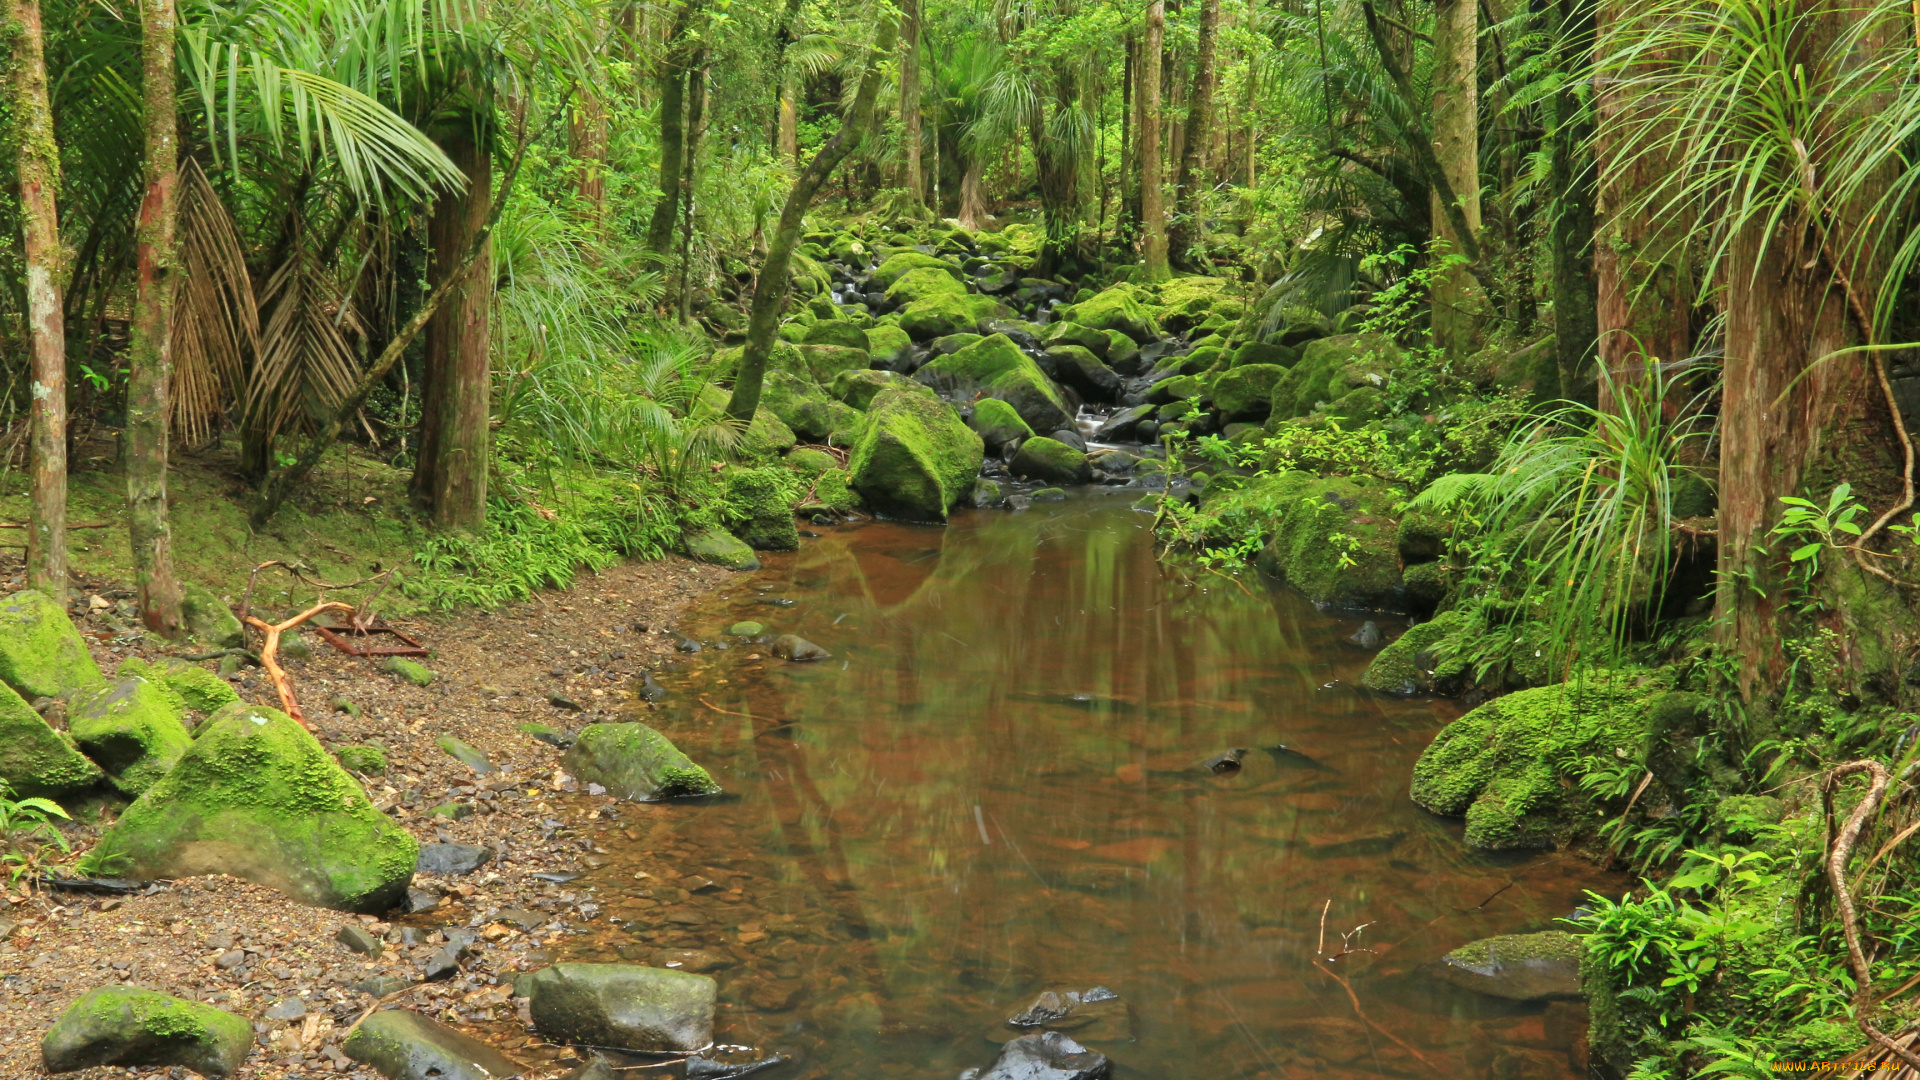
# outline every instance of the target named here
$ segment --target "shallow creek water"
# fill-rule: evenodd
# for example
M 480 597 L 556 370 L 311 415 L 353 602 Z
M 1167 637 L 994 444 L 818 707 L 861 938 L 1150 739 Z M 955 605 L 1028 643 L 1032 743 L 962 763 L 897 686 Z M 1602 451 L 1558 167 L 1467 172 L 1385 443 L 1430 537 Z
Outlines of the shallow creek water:
M 605 866 L 588 877 L 611 919 L 564 947 L 564 959 L 661 959 L 657 949 L 702 949 L 722 990 L 717 1039 L 795 1056 L 776 1076 L 950 1078 L 992 1060 L 1010 1017 L 1045 991 L 1111 987 L 1132 1013 L 1072 1034 L 1112 1057 L 1117 1078 L 1516 1077 L 1567 1080 L 1583 1075 L 1579 1005 L 1517 1005 L 1450 988 L 1430 973 L 1445 951 L 1483 935 L 1551 928 L 1591 888 L 1617 891 L 1620 882 L 1572 856 L 1491 857 L 1464 849 L 1459 824 L 1423 813 L 1406 796 L 1410 766 L 1456 705 L 1375 698 L 1353 686 L 1368 655 L 1345 642 L 1362 618 L 1318 611 L 1295 595 L 1204 573 L 1188 578 L 1156 564 L 1148 518 L 1117 493 L 1086 492 L 1021 513 L 963 512 L 945 529 L 882 523 L 829 529 L 696 607 L 678 628 L 710 646 L 661 678 L 671 697 L 644 717 L 715 774 L 729 794 L 697 803 L 621 808 Z M 834 653 L 826 662 L 790 664 L 747 642 L 712 648 L 739 619 L 802 635 Z M 1201 762 L 1229 747 L 1256 748 L 1236 774 L 1211 775 Z M 663 863 L 716 883 L 693 893 L 659 872 Z M 1342 958 L 1342 932 L 1367 923 Z

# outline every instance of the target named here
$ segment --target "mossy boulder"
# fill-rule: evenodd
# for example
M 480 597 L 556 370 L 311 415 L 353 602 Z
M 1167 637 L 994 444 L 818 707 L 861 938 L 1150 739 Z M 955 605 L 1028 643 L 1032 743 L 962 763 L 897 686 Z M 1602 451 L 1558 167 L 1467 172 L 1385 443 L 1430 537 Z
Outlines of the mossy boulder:
M 923 267 L 911 270 L 884 288 L 887 301 L 897 306 L 904 307 L 919 301 L 946 296 L 968 296 L 967 290 L 962 280 L 940 269 Z
M 562 761 L 563 767 L 582 783 L 597 783 L 614 796 L 634 801 L 656 801 L 668 798 L 716 794 L 722 789 L 703 768 L 691 761 L 668 738 L 647 725 L 636 723 L 591 724 L 582 729 Z
M 808 367 L 798 348 L 812 322 L 801 322 L 797 320 L 781 327 L 782 337 L 772 343 L 766 367 L 767 372 L 784 371 L 809 376 Z M 741 346 L 719 350 L 714 355 L 711 378 L 730 379 L 736 374 L 745 349 Z M 804 319 L 811 320 L 813 316 L 803 313 Z
M 1107 332 L 1080 325 L 1072 322 L 1061 321 L 1053 323 L 1046 327 L 1040 338 L 1042 344 L 1049 346 L 1062 345 L 1074 345 L 1085 349 L 1104 362 L 1112 344 Z
M 62 697 L 81 689 L 105 683 L 84 642 L 63 609 L 54 600 L 35 590 L 20 590 L 0 604 L 0 680 L 30 701 L 42 697 Z
M 996 334 L 974 343 L 954 353 L 929 362 L 914 375 L 916 380 L 942 391 L 982 395 L 1006 401 L 1036 431 L 1055 431 L 1071 426 L 1074 414 L 1063 395 L 1036 363 L 1004 335 Z
M 897 369 L 906 367 L 911 357 L 912 337 L 896 325 L 880 324 L 865 331 L 869 343 L 868 348 L 871 366 L 878 368 Z
M 1296 349 L 1267 342 L 1254 341 L 1242 344 L 1234 351 L 1232 362 L 1235 367 L 1260 364 L 1289 368 L 1298 361 L 1299 355 Z
M 1179 369 L 1184 374 L 1197 375 L 1222 365 L 1224 350 L 1216 343 L 1202 343 L 1192 348 L 1180 362 Z
M 1046 436 L 1039 436 L 1024 440 L 1009 465 L 1009 470 L 1017 476 L 1053 484 L 1085 484 L 1091 481 L 1091 471 L 1086 454 L 1073 447 Z
M 135 677 L 75 693 L 68 705 L 68 727 L 77 745 L 107 772 L 115 787 L 129 796 L 139 796 L 166 775 L 194 744 L 177 704 L 158 684 Z
M 1033 437 L 1034 431 L 1011 405 L 997 398 L 983 398 L 975 403 L 969 426 L 980 435 L 986 446 L 996 450 L 1009 442 Z
M 812 379 L 785 372 L 769 372 L 763 385 L 761 407 L 770 411 L 798 437 L 819 443 L 849 445 L 856 440 L 865 422 L 857 410 L 830 398 Z
M 373 807 L 363 789 L 305 729 L 278 710 L 236 702 L 208 719 L 178 764 L 134 802 L 100 839 L 96 853 L 115 857 L 122 875 L 140 879 L 226 873 L 272 887 L 312 905 L 363 913 L 382 913 L 399 902 L 412 878 L 419 848 L 414 838 Z
M 385 773 L 388 767 L 388 760 L 385 750 L 378 746 L 367 744 L 354 744 L 341 747 L 336 751 L 336 758 L 342 767 L 352 772 L 368 775 L 380 775 Z
M 1181 374 L 1168 377 L 1155 382 L 1148 388 L 1146 399 L 1149 404 L 1162 405 L 1172 401 L 1197 399 L 1206 394 L 1209 385 L 1197 376 Z
M 41 1041 L 42 1060 L 48 1072 L 58 1073 L 109 1065 L 183 1067 L 207 1077 L 226 1077 L 238 1070 L 252 1049 L 252 1025 L 241 1017 L 207 1005 L 132 986 L 108 986 L 90 991 L 65 1009 Z
M 431 686 L 438 677 L 436 672 L 422 664 L 404 657 L 393 656 L 380 663 L 379 670 L 391 674 L 412 685 L 423 689 Z
M 1342 608 L 1398 610 L 1403 602 L 1399 563 L 1393 544 L 1395 523 L 1391 509 L 1404 495 L 1371 477 L 1322 477 L 1299 470 L 1259 477 L 1221 497 L 1223 511 L 1229 503 L 1269 508 L 1273 536 L 1255 560 L 1262 571 L 1294 588 L 1316 604 Z
M 1376 390 L 1387 385 L 1393 370 L 1404 360 L 1404 354 L 1392 340 L 1377 333 L 1343 335 L 1315 340 L 1306 346 L 1299 361 L 1274 385 L 1271 401 L 1271 416 L 1277 421 L 1310 414 L 1317 405 L 1335 403 L 1352 391 L 1363 387 Z
M 903 277 L 916 270 L 930 270 L 946 274 L 957 284 L 962 281 L 962 269 L 950 260 L 910 250 L 890 254 L 869 277 L 869 288 L 879 291 L 886 292 Z
M 712 977 L 664 967 L 618 964 L 562 963 L 543 968 L 517 980 L 516 991 L 526 996 L 535 1028 L 547 1039 L 647 1053 L 700 1051 L 711 1044 L 717 985 Z
M 852 488 L 851 472 L 842 468 L 833 468 L 820 473 L 798 509 L 802 513 L 808 514 L 825 512 L 837 514 L 846 514 L 858 509 L 863 503 L 861 496 Z
M 737 454 L 752 457 L 778 456 L 793 448 L 799 442 L 793 430 L 763 402 L 757 408 L 752 420 L 740 435 L 735 447 Z M 710 383 L 702 391 L 692 410 L 698 418 L 710 419 L 724 414 L 731 396 L 728 390 Z
M 1410 793 L 1415 803 L 1437 814 L 1466 817 L 1466 842 L 1472 847 L 1494 850 L 1549 846 L 1568 837 L 1583 822 L 1578 788 L 1560 771 L 1581 757 L 1638 760 L 1644 753 L 1647 699 L 1662 688 L 1651 677 L 1630 672 L 1587 671 L 1571 682 L 1520 691 L 1484 704 L 1446 726 L 1415 764 Z
M 831 454 L 818 448 L 802 446 L 790 451 L 782 461 L 787 467 L 804 476 L 814 477 L 823 472 L 838 467 L 838 460 Z
M 1454 985 L 1483 994 L 1516 1001 L 1535 1002 L 1581 999 L 1582 995 L 1581 964 L 1584 952 L 1583 939 L 1564 931 L 1546 931 L 1541 933 L 1502 935 L 1475 941 L 1449 952 L 1440 962 L 1440 976 Z
M 0 684 L 0 780 L 8 785 L 16 798 L 44 797 L 57 798 L 89 787 L 103 779 L 104 771 L 76 748 L 69 736 L 52 728 L 20 695 L 4 684 Z
M 1145 366 L 1141 360 L 1141 353 L 1138 345 L 1130 338 L 1118 331 L 1109 330 L 1104 332 L 1108 339 L 1108 347 L 1103 359 L 1118 373 L 1130 377 L 1144 374 Z
M 969 332 L 963 332 L 940 337 L 932 341 L 929 346 L 931 354 L 936 357 L 949 355 L 983 339 L 985 335 Z
M 1465 658 L 1446 646 L 1457 641 L 1466 627 L 1466 617 L 1458 612 L 1447 612 L 1412 627 L 1376 654 L 1360 680 L 1362 686 L 1376 692 L 1404 695 L 1455 691 L 1466 672 Z
M 1048 347 L 1043 357 L 1059 382 L 1075 389 L 1085 400 L 1097 402 L 1118 402 L 1124 390 L 1121 378 L 1103 363 L 1092 351 L 1078 345 L 1069 343 L 1059 343 Z
M 803 341 L 808 345 L 826 345 L 837 346 L 865 353 L 870 349 L 868 333 L 846 320 L 826 321 L 822 320 L 807 330 Z
M 128 657 L 116 671 L 117 678 L 138 677 L 157 684 L 184 710 L 207 715 L 240 699 L 231 685 L 210 670 L 177 658 L 162 656 L 150 662 L 138 657 Z
M 1179 331 L 1200 324 L 1210 316 L 1216 307 L 1222 307 L 1223 293 L 1231 284 L 1223 278 L 1204 276 L 1186 276 L 1171 279 L 1160 284 L 1157 290 L 1157 311 L 1170 330 Z
M 1062 318 L 1093 329 L 1118 331 L 1137 343 L 1144 344 L 1160 336 L 1159 328 L 1148 308 L 1141 303 L 1130 286 L 1118 285 L 1097 294 L 1090 300 L 1060 309 L 1057 314 Z
M 687 555 L 695 560 L 739 572 L 760 569 L 760 563 L 752 548 L 726 530 L 715 526 L 683 529 L 683 541 Z
M 900 328 L 916 340 L 928 340 L 963 332 L 973 332 L 984 321 L 995 317 L 1001 310 L 1000 305 L 989 296 L 942 293 L 911 303 L 900 311 Z
M 856 489 L 874 505 L 900 515 L 927 520 L 944 520 L 949 509 L 967 494 L 985 456 L 982 441 L 946 402 L 919 394 L 891 389 L 880 392 L 871 405 L 868 427 L 851 455 L 849 466 Z
M 1224 416 L 1232 420 L 1259 419 L 1270 413 L 1274 386 L 1287 373 L 1287 369 L 1276 365 L 1248 364 L 1235 367 L 1219 375 L 1213 382 L 1212 397 L 1215 408 Z
M 836 376 L 845 371 L 866 369 L 870 362 L 870 356 L 864 349 L 852 348 L 834 344 L 805 344 L 798 347 L 806 363 L 807 371 L 815 381 L 823 385 L 830 384 Z
M 244 628 L 229 606 L 212 590 L 193 582 L 184 582 L 182 588 L 181 608 L 183 624 L 190 635 L 196 639 L 223 648 L 243 647 L 245 643 Z
M 1447 565 L 1439 562 L 1428 562 L 1404 566 L 1402 572 L 1407 611 L 1423 616 L 1436 610 L 1451 592 L 1452 584 Z
M 485 1042 L 406 1008 L 373 1011 L 346 1039 L 341 1048 L 349 1059 L 368 1065 L 388 1080 L 502 1080 L 524 1074 L 524 1067 Z M 596 1074 L 590 1066 L 580 1072 L 583 1080 L 612 1074 L 604 1070 Z
M 777 470 L 772 468 L 733 468 L 725 471 L 725 514 L 731 531 L 749 546 L 757 550 L 790 551 L 798 548 L 798 535 L 785 483 Z
M 930 388 L 894 371 L 870 370 L 854 370 L 841 373 L 832 381 L 831 394 L 855 410 L 867 410 L 874 399 L 885 388 L 934 396 Z

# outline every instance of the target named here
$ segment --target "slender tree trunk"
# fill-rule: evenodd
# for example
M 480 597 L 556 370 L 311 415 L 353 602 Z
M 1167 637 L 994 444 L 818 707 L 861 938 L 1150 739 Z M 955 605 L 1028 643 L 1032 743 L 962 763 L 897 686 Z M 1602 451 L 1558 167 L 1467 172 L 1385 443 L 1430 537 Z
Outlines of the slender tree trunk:
M 1160 97 L 1162 86 L 1161 66 L 1165 27 L 1165 0 L 1154 0 L 1147 9 L 1147 29 L 1138 81 L 1140 93 L 1140 182 L 1143 237 L 1142 245 L 1146 277 L 1150 282 L 1168 279 L 1170 271 L 1161 156 L 1161 120 Z
M 1036 160 L 1036 171 L 1043 216 L 1043 242 L 1035 270 L 1042 276 L 1054 274 L 1079 252 L 1080 208 L 1079 181 L 1082 162 L 1076 149 L 1051 136 L 1037 110 L 1029 129 Z M 1070 67 L 1057 63 L 1053 69 L 1054 87 L 1053 115 L 1057 118 L 1075 106 L 1075 79 Z
M 989 214 L 983 191 L 981 160 L 977 156 L 968 159 L 962 175 L 958 218 L 963 226 L 970 230 L 977 229 Z
M 490 242 L 482 246 L 478 265 L 467 271 L 427 324 L 421 397 L 422 417 L 419 446 L 409 491 L 416 506 L 429 513 L 442 528 L 477 528 L 484 523 L 487 489 L 490 388 L 490 311 L 494 280 Z M 488 129 L 475 130 L 485 120 L 463 116 L 446 124 L 437 142 L 469 180 L 462 191 L 443 193 L 435 202 L 428 229 L 432 251 L 429 278 L 435 288 L 460 272 L 476 239 L 492 219 L 491 135 Z
M 1244 184 L 1250 191 L 1256 184 L 1256 148 L 1258 136 L 1257 101 L 1259 50 L 1250 45 L 1246 50 L 1246 76 L 1243 105 L 1245 126 L 1244 165 Z M 1258 32 L 1258 0 L 1248 0 L 1246 31 L 1250 37 Z
M 176 283 L 177 155 L 175 48 L 176 14 L 173 0 L 141 0 L 145 194 L 136 226 L 138 277 L 128 359 L 125 452 L 132 561 L 141 619 L 149 630 L 169 639 L 181 633 L 181 590 L 173 568 L 167 489 L 171 325 Z
M 669 256 L 679 207 L 680 187 L 683 172 L 684 112 L 684 89 L 688 71 L 687 57 L 689 32 L 698 6 L 696 0 L 684 0 L 677 12 L 658 72 L 660 143 L 659 198 L 653 209 L 649 225 L 647 247 L 658 255 Z
M 64 605 L 67 598 L 67 564 L 66 388 L 65 323 L 61 285 L 63 265 L 56 197 L 60 184 L 60 166 L 48 93 L 41 14 L 38 0 L 17 0 L 13 3 L 11 101 L 15 118 L 16 158 L 26 280 L 28 326 L 32 354 L 30 420 L 31 513 L 28 532 L 27 585 Z
M 779 152 L 780 156 L 798 166 L 799 158 L 797 123 L 796 91 L 792 75 L 789 71 L 783 78 L 780 91 L 778 125 Z
M 704 46 L 697 51 L 689 70 L 687 92 L 689 97 L 688 136 L 684 150 L 685 168 L 681 187 L 683 207 L 680 250 L 680 292 L 679 315 L 682 325 L 692 321 L 692 273 L 691 250 L 697 208 L 695 183 L 699 144 L 704 133 L 707 84 Z
M 853 104 L 835 135 L 820 149 L 797 178 L 784 203 L 776 230 L 755 286 L 746 341 L 726 414 L 742 422 L 750 421 L 758 408 L 767 364 L 790 283 L 791 258 L 798 241 L 805 214 L 838 165 L 858 147 L 872 125 L 882 76 L 881 65 L 896 45 L 898 26 L 883 14 L 875 42 L 869 53 Z
M 1561 396 L 1584 401 L 1596 400 L 1592 367 L 1598 333 L 1597 286 L 1593 254 L 1595 212 L 1593 164 L 1590 149 L 1593 125 L 1570 78 L 1549 101 L 1550 129 L 1549 237 L 1556 356 Z M 1556 0 L 1554 13 L 1559 25 L 1555 38 L 1560 70 L 1569 76 L 1584 67 L 1594 40 L 1594 8 L 1590 0 Z
M 1599 380 L 1598 397 L 1602 409 L 1612 411 L 1614 388 L 1644 380 L 1647 358 L 1668 362 L 1684 361 L 1692 352 L 1690 319 L 1693 290 L 1688 243 L 1693 214 L 1677 212 L 1665 198 L 1649 199 L 1650 192 L 1672 189 L 1667 180 L 1679 166 L 1681 151 L 1663 134 L 1672 127 L 1658 116 L 1665 103 L 1654 102 L 1617 79 L 1603 75 L 1596 103 L 1598 127 L 1594 153 L 1598 177 L 1598 229 L 1594 244 L 1598 357 L 1605 378 Z M 1638 10 L 1629 0 L 1600 0 L 1598 7 L 1598 48 L 1603 57 L 1619 49 L 1618 37 Z M 1670 59 L 1652 54 L 1627 77 L 1646 77 Z
M 1433 37 L 1432 143 L 1434 155 L 1453 192 L 1460 214 L 1473 237 L 1465 239 L 1456 234 L 1454 218 L 1440 202 L 1443 197 L 1437 190 L 1431 197 L 1433 230 L 1447 254 L 1466 256 L 1477 248 L 1481 222 L 1478 123 L 1478 9 L 1475 0 L 1443 0 L 1437 3 Z M 1468 266 L 1454 266 L 1442 273 L 1431 291 L 1433 338 L 1452 358 L 1461 359 L 1477 349 L 1486 299 Z
M 1130 33 L 1127 37 L 1122 83 L 1121 120 L 1120 207 L 1118 212 L 1115 231 L 1117 244 L 1130 249 L 1134 244 L 1139 222 L 1137 151 L 1138 97 L 1136 93 L 1139 44 L 1137 37 Z
M 776 91 L 773 143 L 776 155 L 792 161 L 798 166 L 796 88 L 792 70 L 787 61 L 787 53 L 795 37 L 795 30 L 801 11 L 801 0 L 788 0 L 775 34 L 776 58 L 773 79 Z
M 899 77 L 900 91 L 899 110 L 902 121 L 905 158 L 903 185 L 915 207 L 924 205 L 925 185 L 922 173 L 922 129 L 920 80 L 921 28 L 920 0 L 903 0 L 901 7 L 901 43 L 903 48 Z
M 1204 161 L 1212 142 L 1212 103 L 1216 79 L 1217 33 L 1220 14 L 1220 0 L 1202 0 L 1195 70 L 1189 97 L 1187 121 L 1176 186 L 1176 223 L 1169 238 L 1170 259 L 1189 268 L 1192 261 L 1188 252 L 1203 231 L 1197 217 L 1199 207 L 1198 190 L 1201 184 Z
M 609 129 L 609 120 L 605 101 L 593 86 L 581 86 L 581 104 L 573 116 L 570 134 L 571 152 L 577 163 L 576 190 L 586 217 L 596 232 L 602 231 L 606 215 L 606 175 Z

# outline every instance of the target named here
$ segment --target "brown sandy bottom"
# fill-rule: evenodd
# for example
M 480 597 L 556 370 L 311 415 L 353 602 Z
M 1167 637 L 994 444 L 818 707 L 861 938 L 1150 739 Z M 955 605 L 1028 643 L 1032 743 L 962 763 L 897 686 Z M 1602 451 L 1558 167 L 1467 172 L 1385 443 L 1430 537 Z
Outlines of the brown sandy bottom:
M 568 874 L 603 864 L 596 853 L 617 815 L 626 819 L 623 847 L 666 848 L 665 837 L 643 823 L 668 811 L 553 789 L 561 752 L 519 731 L 529 721 L 570 728 L 630 711 L 639 672 L 659 666 L 674 649 L 667 629 L 691 601 L 731 578 L 725 571 L 673 559 L 621 565 L 499 611 L 396 622 L 437 652 L 427 663 L 440 677 L 424 690 L 378 670 L 376 661 L 343 655 L 309 634 L 313 658 L 287 664 L 301 703 L 323 744 L 382 744 L 390 757 L 387 775 L 365 778 L 371 797 L 421 841 L 484 845 L 498 853 L 485 867 L 462 876 L 417 875 L 414 885 L 446 894 L 438 908 L 388 921 L 303 906 L 272 890 L 228 877 L 185 879 L 122 897 L 48 891 L 28 898 L 15 889 L 0 908 L 0 1078 L 44 1077 L 38 1041 L 65 1007 L 93 988 L 124 983 L 214 1004 L 254 1021 L 257 1047 L 237 1077 L 375 1076 L 341 1054 L 339 1042 L 377 998 L 354 985 L 379 974 L 415 980 L 445 940 L 439 929 L 472 926 L 482 934 L 459 975 L 414 987 L 395 1001 L 494 1043 L 529 1067 L 528 1077 L 553 1076 L 579 1063 L 573 1051 L 544 1044 L 516 1008 L 509 989 L 515 974 L 548 963 L 560 941 L 603 915 L 585 892 L 534 874 Z M 131 643 L 91 616 L 81 622 L 103 671 L 111 673 L 127 656 L 170 652 L 157 641 Z M 383 937 L 410 926 L 417 945 L 391 940 L 377 960 L 350 951 L 335 938 L 349 924 Z M 500 772 L 480 777 L 435 745 L 448 733 L 483 751 Z M 234 682 L 243 699 L 278 706 L 263 672 L 249 668 Z M 63 1074 L 72 1077 L 191 1075 L 185 1070 L 106 1068 Z M 681 853 L 641 858 L 668 881 L 687 875 Z M 294 998 L 303 1004 L 305 1016 L 270 1021 L 262 1014 Z M 125 591 L 107 582 L 76 581 L 76 587 L 112 600 Z M 472 809 L 458 821 L 431 812 L 449 800 Z M 85 848 L 96 829 L 70 829 L 76 852 Z M 330 707 L 337 697 L 359 706 L 358 717 Z M 575 712 L 549 703 L 555 693 L 583 706 Z

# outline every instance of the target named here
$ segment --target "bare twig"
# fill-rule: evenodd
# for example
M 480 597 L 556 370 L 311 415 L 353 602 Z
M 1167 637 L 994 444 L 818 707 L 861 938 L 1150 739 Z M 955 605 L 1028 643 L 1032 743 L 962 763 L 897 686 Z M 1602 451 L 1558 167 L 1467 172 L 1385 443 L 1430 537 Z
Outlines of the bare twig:
M 1616 835 L 1609 847 L 1603 869 L 1611 869 L 1626 820 L 1639 799 L 1654 778 L 1651 771 L 1647 771 L 1634 790 L 1616 826 Z
M 1846 867 L 1862 828 L 1879 808 L 1890 783 L 1890 775 L 1881 762 L 1863 759 L 1840 765 L 1830 771 L 1823 787 L 1823 801 L 1832 844 L 1827 861 L 1827 869 L 1847 945 L 1849 963 L 1855 975 L 1854 1011 L 1856 1023 L 1868 1037 L 1896 1055 L 1911 1068 L 1920 1071 L 1920 1055 L 1900 1045 L 1873 1024 L 1871 1014 L 1875 1003 L 1872 991 L 1871 966 L 1862 946 L 1854 900 L 1847 882 Z M 1840 779 L 1861 772 L 1870 778 L 1870 788 L 1837 834 L 1833 834 L 1833 795 Z

